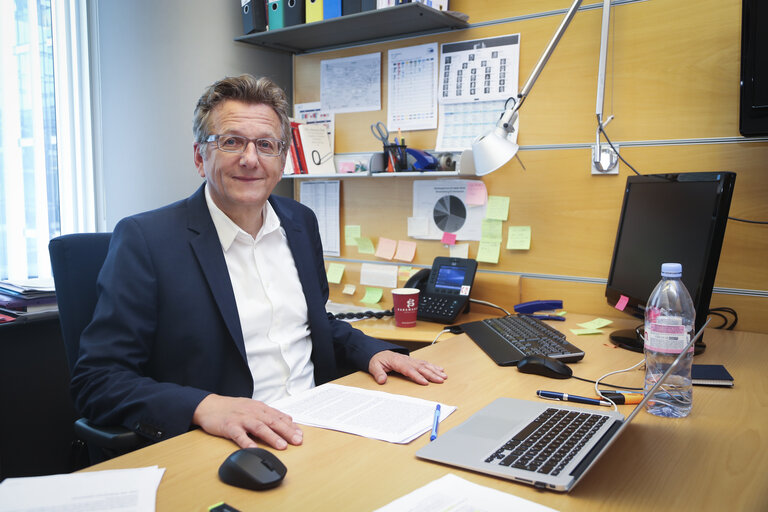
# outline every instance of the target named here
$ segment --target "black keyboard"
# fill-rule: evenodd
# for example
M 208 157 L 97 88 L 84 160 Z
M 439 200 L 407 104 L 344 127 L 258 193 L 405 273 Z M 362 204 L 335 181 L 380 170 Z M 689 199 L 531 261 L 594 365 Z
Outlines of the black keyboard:
M 588 441 L 593 437 L 608 418 L 603 415 L 585 412 L 576 412 L 552 408 L 548 408 L 543 413 L 487 458 L 484 462 L 557 476 Z
M 511 315 L 508 316 L 467 323 L 460 326 L 467 335 L 499 365 L 504 366 L 516 365 L 520 360 L 530 355 L 544 355 L 558 359 L 565 363 L 580 361 L 584 356 L 584 352 L 580 349 L 566 340 L 566 335 L 538 319 L 529 316 Z

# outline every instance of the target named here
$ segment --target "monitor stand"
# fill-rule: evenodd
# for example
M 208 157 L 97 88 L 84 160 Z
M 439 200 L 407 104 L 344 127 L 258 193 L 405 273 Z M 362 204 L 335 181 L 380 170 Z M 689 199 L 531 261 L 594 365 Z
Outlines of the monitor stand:
M 609 336 L 611 342 L 618 347 L 635 352 L 643 353 L 644 343 L 641 337 L 644 331 L 644 327 L 642 323 L 637 328 L 614 331 Z M 702 342 L 703 335 L 694 345 L 694 355 L 698 355 L 704 352 L 707 346 Z

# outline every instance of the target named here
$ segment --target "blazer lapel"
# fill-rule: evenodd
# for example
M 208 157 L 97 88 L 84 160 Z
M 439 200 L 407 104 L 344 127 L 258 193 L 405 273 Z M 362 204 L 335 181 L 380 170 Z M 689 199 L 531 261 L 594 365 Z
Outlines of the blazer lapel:
M 212 293 L 215 302 L 233 339 L 243 359 L 247 361 L 240 322 L 233 290 L 220 241 L 206 204 L 203 184 L 188 200 L 189 221 L 188 228 L 193 234 L 190 240 L 190 244 Z

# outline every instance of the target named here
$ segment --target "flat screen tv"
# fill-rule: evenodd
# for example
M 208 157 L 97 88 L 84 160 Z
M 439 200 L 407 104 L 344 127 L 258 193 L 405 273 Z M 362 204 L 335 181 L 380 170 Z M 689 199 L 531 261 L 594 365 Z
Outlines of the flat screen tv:
M 605 292 L 608 303 L 642 320 L 647 301 L 653 289 L 660 279 L 661 264 L 667 262 L 682 263 L 683 281 L 693 299 L 696 312 L 695 327 L 697 331 L 706 321 L 725 231 L 736 175 L 730 172 L 699 172 L 629 176 L 626 184 L 612 259 Z M 612 343 L 641 353 L 643 348 L 641 324 L 636 330 L 617 331 L 611 334 Z M 705 347 L 702 336 L 696 344 L 696 353 L 702 352 Z

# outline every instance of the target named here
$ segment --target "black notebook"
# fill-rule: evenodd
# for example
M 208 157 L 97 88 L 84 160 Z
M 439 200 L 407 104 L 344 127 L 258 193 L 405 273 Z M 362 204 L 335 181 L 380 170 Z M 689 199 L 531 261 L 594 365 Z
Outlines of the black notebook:
M 693 364 L 691 373 L 693 385 L 734 387 L 734 379 L 723 365 L 697 364 Z

